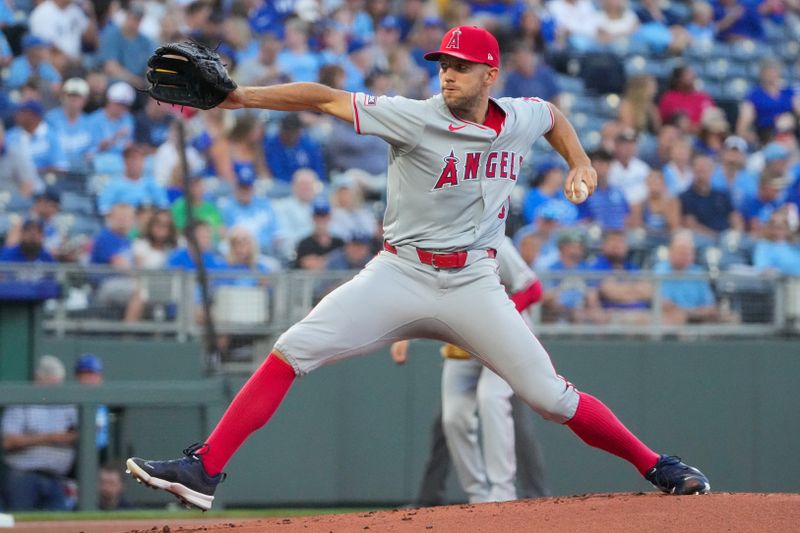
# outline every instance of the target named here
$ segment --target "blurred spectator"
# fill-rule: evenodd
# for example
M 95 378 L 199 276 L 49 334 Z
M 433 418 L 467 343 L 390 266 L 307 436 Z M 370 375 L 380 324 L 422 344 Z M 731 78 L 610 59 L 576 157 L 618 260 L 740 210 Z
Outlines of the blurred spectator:
M 94 241 L 91 254 L 91 263 L 97 265 L 108 265 L 122 272 L 129 272 L 133 266 L 132 243 L 128 236 L 135 223 L 135 210 L 132 205 L 124 203 L 117 203 L 112 206 L 106 217 L 106 224 Z M 129 275 L 103 275 L 100 280 L 96 301 L 99 306 L 125 309 L 124 317 L 126 321 L 136 321 L 140 319 L 143 311 L 143 304 L 137 280 Z
M 349 49 L 348 37 L 345 25 L 335 21 L 328 21 L 324 27 L 322 37 L 324 47 L 320 55 L 321 61 L 324 65 L 319 72 L 320 83 L 331 85 L 325 82 L 324 78 L 332 79 L 332 75 L 323 73 L 324 68 L 336 67 L 341 70 L 341 79 L 336 88 L 345 89 L 352 92 L 364 91 L 364 73 L 352 62 L 348 53 Z
M 228 142 L 228 154 L 232 168 L 233 176 L 252 176 L 257 179 L 266 179 L 269 175 L 263 150 L 264 131 L 262 122 L 257 115 L 247 113 L 238 116 L 234 125 L 227 136 Z
M 748 151 L 746 142 L 743 138 L 736 136 L 730 136 L 723 142 L 723 148 L 720 153 L 719 164 L 715 169 L 712 179 L 712 188 L 729 192 L 734 207 L 739 210 L 747 200 L 756 196 L 758 177 L 746 169 L 746 163 Z
M 791 231 L 787 217 L 787 209 L 773 211 L 768 221 L 761 229 L 761 234 L 756 243 L 753 254 L 753 265 L 760 270 L 773 270 L 786 275 L 800 276 L 800 245 L 790 242 Z
M 712 289 L 708 281 L 703 279 L 665 279 L 660 282 L 660 290 L 662 298 L 662 319 L 665 323 L 678 324 L 720 321 L 720 313 L 717 307 Z M 657 264 L 654 268 L 654 272 L 658 274 L 697 274 L 706 272 L 703 268 L 695 264 L 695 247 L 691 232 L 687 231 L 675 232 L 670 242 L 669 248 L 668 261 Z
M 614 151 L 614 160 L 610 165 L 608 179 L 610 184 L 622 190 L 629 205 L 634 205 L 643 201 L 646 196 L 646 177 L 650 170 L 649 166 L 637 157 L 638 145 L 638 136 L 635 130 L 626 128 L 617 135 Z
M 4 69 L 8 67 L 11 63 L 14 57 L 13 53 L 6 37 L 4 33 L 0 30 L 0 68 Z
M 622 189 L 609 184 L 608 175 L 613 156 L 603 149 L 599 148 L 590 154 L 591 163 L 597 174 L 597 187 L 594 193 L 584 202 L 578 205 L 581 220 L 598 224 L 604 230 L 623 230 L 628 224 L 631 210 Z
M 300 241 L 296 251 L 295 267 L 307 270 L 325 270 L 327 263 L 327 256 L 334 250 L 343 246 L 344 241 L 338 237 L 332 236 L 329 230 L 330 216 L 330 206 L 326 203 L 317 200 L 313 207 L 313 220 L 314 228 L 312 234 Z
M 142 87 L 146 85 L 144 77 L 147 66 L 147 60 L 157 45 L 138 30 L 145 11 L 141 5 L 131 2 L 126 8 L 124 22 L 119 26 L 112 22 L 108 23 L 102 31 L 100 37 L 100 45 L 98 51 L 98 60 L 111 80 L 123 81 L 134 86 Z
M 173 121 L 169 128 L 167 140 L 157 148 L 153 156 L 154 160 L 152 165 L 155 179 L 158 183 L 168 187 L 167 194 L 171 202 L 180 196 L 180 182 L 182 178 L 182 166 L 178 149 L 178 121 Z M 206 169 L 206 161 L 201 153 L 193 144 L 187 143 L 185 152 L 189 175 L 197 175 Z
M 110 464 L 105 464 L 100 467 L 98 474 L 98 508 L 103 511 L 111 511 L 128 509 L 132 507 L 123 494 L 124 488 L 121 472 L 125 469 L 123 467 Z
M 165 209 L 158 209 L 150 217 L 141 235 L 132 244 L 132 249 L 134 265 L 138 268 L 147 269 L 162 269 L 166 264 L 167 258 L 177 245 L 177 230 L 174 225 L 170 211 Z
M 48 251 L 44 248 L 44 230 L 42 221 L 32 220 L 27 220 L 22 224 L 19 244 L 12 246 L 3 248 L 0 252 L 0 262 L 6 262 L 51 263 L 55 261 Z
M 689 139 L 685 138 L 680 138 L 675 141 L 669 153 L 669 160 L 663 167 L 663 174 L 669 195 L 678 196 L 684 192 L 691 186 L 693 179 L 691 160 L 692 150 Z
M 266 155 L 268 167 L 274 179 L 280 182 L 289 183 L 294 172 L 305 167 L 313 169 L 322 180 L 327 180 L 321 146 L 307 135 L 303 131 L 299 116 L 293 113 L 289 113 L 281 121 L 278 133 L 265 136 L 264 151 Z
M 717 39 L 730 42 L 745 40 L 762 40 L 764 36 L 762 20 L 759 10 L 762 3 L 749 1 L 742 2 L 737 0 L 717 0 L 714 5 L 714 18 L 716 22 Z
M 366 234 L 372 236 L 377 234 L 377 224 L 375 216 L 370 207 L 364 203 L 361 190 L 352 175 L 345 173 L 335 177 L 331 184 L 332 198 L 332 209 L 330 225 L 330 233 L 346 241 L 354 234 Z
M 122 176 L 114 176 L 105 186 L 100 193 L 98 199 L 98 209 L 101 214 L 106 215 L 114 204 L 125 202 L 135 207 L 144 206 L 154 206 L 160 208 L 168 207 L 166 190 L 156 182 L 153 176 L 144 176 L 144 167 L 145 153 L 143 148 L 136 144 L 130 144 L 123 151 L 124 165 L 124 172 Z
M 654 100 L 658 88 L 655 78 L 649 75 L 638 75 L 630 78 L 627 83 L 625 93 L 620 103 L 618 120 L 624 127 L 633 129 L 639 133 L 657 133 L 661 126 L 661 118 Z
M 360 270 L 364 268 L 369 261 L 374 255 L 372 251 L 373 239 L 370 234 L 362 233 L 351 233 L 345 242 L 343 246 L 331 251 L 327 259 L 327 269 L 335 271 Z
M 40 222 L 43 229 L 43 247 L 53 257 L 61 261 L 73 261 L 77 258 L 69 255 L 64 248 L 64 231 L 56 222 L 56 217 L 59 213 L 60 207 L 60 193 L 53 187 L 47 187 L 35 196 L 33 205 L 29 213 L 29 220 Z M 22 228 L 24 220 L 20 220 L 12 224 L 5 237 L 5 247 L 12 247 L 20 244 L 22 236 Z
M 42 89 L 46 90 L 48 94 L 54 94 L 58 91 L 62 77 L 51 62 L 49 46 L 47 41 L 33 35 L 25 35 L 22 39 L 23 54 L 15 58 L 10 64 L 7 76 L 3 79 L 3 84 L 9 89 L 20 89 L 28 82 L 32 80 L 38 83 L 42 83 Z
M 552 16 L 556 24 L 556 30 L 561 39 L 566 39 L 570 45 L 578 51 L 586 51 L 594 48 L 600 22 L 600 14 L 590 0 L 552 0 L 547 4 L 547 8 Z
M 647 178 L 647 198 L 640 204 L 633 207 L 631 215 L 632 226 L 644 228 L 650 244 L 658 244 L 666 242 L 673 231 L 679 228 L 680 224 L 681 207 L 678 198 L 670 194 L 667 188 L 664 177 L 661 171 L 652 169 Z
M 603 277 L 598 286 L 596 294 L 589 294 L 589 307 L 602 307 L 606 312 L 605 316 L 596 317 L 602 321 L 609 320 L 613 322 L 636 323 L 647 323 L 650 319 L 648 310 L 653 290 L 652 284 L 648 281 L 625 275 L 612 275 L 611 273 L 627 273 L 639 271 L 639 267 L 628 260 L 628 246 L 624 232 L 618 231 L 607 231 L 604 236 L 601 246 L 601 252 L 589 266 L 591 270 L 606 272 L 610 274 Z
M 212 228 L 206 221 L 198 220 L 193 227 L 186 231 L 192 231 L 193 235 L 197 242 L 203 264 L 207 270 L 217 270 L 226 268 L 225 260 L 217 253 L 213 247 L 213 238 Z M 197 262 L 197 258 L 194 251 L 186 243 L 172 252 L 169 256 L 167 262 L 167 266 L 171 268 L 178 268 L 192 271 L 196 269 Z
M 12 148 L 7 139 L 3 123 L 0 119 L 0 189 L 18 194 L 24 197 L 30 197 L 41 182 L 26 143 L 15 143 Z
M 244 226 L 235 226 L 230 231 L 227 238 L 228 244 L 228 252 L 226 256 L 226 270 L 248 271 L 252 273 L 254 277 L 216 278 L 217 284 L 225 285 L 248 286 L 254 287 L 266 283 L 266 278 L 262 277 L 270 271 L 267 265 L 260 260 L 257 242 L 252 232 Z
M 514 50 L 511 62 L 511 67 L 505 75 L 503 95 L 511 97 L 537 97 L 549 101 L 559 107 L 559 97 L 560 91 L 554 71 L 543 61 L 542 57 L 536 54 L 526 46 L 518 45 Z
M 700 0 L 696 0 L 691 3 L 691 18 L 689 23 L 687 24 L 686 29 L 691 37 L 691 44 L 696 47 L 709 49 L 713 44 L 716 30 L 714 22 L 714 13 L 711 4 L 705 1 Z
M 531 232 L 535 232 L 539 236 L 542 241 L 537 258 L 533 266 L 534 271 L 546 271 L 558 258 L 557 238 L 560 227 L 558 220 L 559 213 L 549 205 L 546 205 L 537 211 L 535 220 L 533 224 L 520 228 L 515 235 L 515 241 L 519 241 L 522 237 Z
M 104 106 L 90 115 L 90 124 L 94 134 L 94 142 L 96 146 L 96 152 L 105 152 L 116 155 L 121 156 L 125 147 L 132 142 L 135 124 L 130 109 L 135 100 L 135 89 L 125 82 L 118 81 L 110 85 L 106 93 L 106 102 Z
M 606 44 L 612 44 L 622 42 L 633 35 L 639 28 L 639 21 L 634 11 L 629 8 L 626 0 L 603 0 L 599 17 L 597 36 L 596 38 L 599 43 Z
M 148 155 L 153 152 L 164 143 L 168 140 L 170 126 L 175 117 L 171 112 L 171 106 L 161 104 L 156 100 L 148 97 L 143 108 L 134 114 L 134 131 L 133 140 L 145 149 Z
M 756 141 L 765 142 L 772 138 L 776 130 L 776 120 L 782 113 L 791 113 L 800 115 L 800 97 L 791 85 L 785 84 L 782 78 L 782 64 L 777 60 L 767 58 L 760 63 L 759 76 L 759 83 L 750 91 L 745 100 L 741 102 L 736 127 L 736 134 L 752 142 Z
M 61 105 L 48 111 L 45 115 L 45 120 L 58 134 L 61 146 L 68 165 L 68 169 L 72 171 L 84 172 L 89 169 L 89 158 L 92 150 L 93 132 L 88 116 L 84 111 L 89 93 L 89 85 L 83 78 L 70 78 L 63 84 L 62 89 Z
M 92 50 L 97 44 L 97 28 L 94 16 L 94 4 L 90 2 L 83 2 L 79 5 L 71 0 L 45 0 L 36 6 L 30 14 L 29 25 L 32 34 L 50 43 L 73 62 L 80 64 L 83 45 Z
M 292 179 L 292 196 L 274 201 L 274 206 L 283 240 L 283 256 L 291 257 L 299 242 L 313 232 L 314 224 L 312 219 L 313 201 L 323 186 L 312 169 L 301 169 L 296 171 Z
M 678 127 L 672 124 L 663 124 L 657 133 L 655 151 L 648 154 L 642 154 L 642 158 L 650 167 L 661 168 L 669 162 L 673 144 L 681 138 L 682 134 Z
M 202 176 L 196 174 L 189 177 L 189 189 L 188 193 L 191 197 L 193 208 L 193 213 L 195 220 L 202 221 L 209 225 L 215 240 L 219 239 L 224 231 L 224 224 L 222 215 L 216 205 L 205 198 L 205 190 Z M 185 195 L 175 201 L 170 208 L 175 225 L 178 230 L 182 230 L 186 227 L 187 221 L 187 203 Z
M 288 75 L 292 82 L 313 82 L 317 80 L 320 63 L 318 55 L 310 50 L 308 43 L 309 38 L 307 24 L 298 18 L 287 20 L 284 29 L 283 50 L 277 54 L 277 63 L 280 70 Z
M 681 54 L 691 41 L 691 36 L 685 28 L 682 13 L 678 13 L 676 9 L 671 8 L 674 4 L 657 0 L 640 0 L 636 13 L 642 26 L 633 39 L 647 44 L 652 52 L 659 54 L 667 53 L 674 54 Z
M 405 0 L 398 15 L 398 21 L 400 29 L 400 39 L 404 42 L 408 39 L 413 29 L 419 24 L 423 22 L 426 8 L 426 4 L 424 0 Z
M 558 221 L 564 225 L 572 225 L 578 220 L 578 208 L 566 199 L 563 190 L 565 175 L 564 169 L 561 163 L 555 160 L 545 160 L 538 164 L 532 188 L 528 191 L 523 201 L 523 220 L 528 224 L 532 223 L 536 218 L 538 210 L 546 205 L 558 213 Z
M 279 252 L 280 240 L 280 229 L 277 216 L 269 199 L 262 197 L 256 197 L 254 188 L 255 175 L 240 168 L 233 197 L 223 197 L 219 203 L 221 213 L 226 227 L 242 226 L 248 230 L 256 237 L 260 250 L 265 253 L 275 255 Z
M 741 210 L 746 230 L 755 235 L 760 234 L 764 225 L 768 222 L 772 214 L 784 204 L 784 192 L 788 184 L 785 178 L 781 176 L 772 176 L 766 168 L 760 176 L 756 195 L 744 201 Z
M 530 231 L 522 234 L 519 238 L 517 245 L 518 250 L 521 256 L 527 265 L 532 266 L 536 261 L 539 255 L 541 249 L 544 243 L 543 237 L 539 234 L 533 231 Z
M 729 229 L 742 230 L 744 226 L 741 215 L 734 210 L 729 192 L 714 190 L 711 186 L 711 179 L 714 169 L 714 163 L 712 158 L 705 154 L 700 153 L 693 155 L 692 166 L 694 180 L 691 187 L 680 195 L 682 218 L 682 225 L 698 234 L 715 240 L 721 232 Z
M 410 98 L 419 99 L 423 99 L 428 96 L 426 88 L 428 80 L 427 73 L 420 68 L 415 62 L 412 57 L 409 48 L 405 46 L 399 46 L 391 51 L 388 57 L 389 62 L 388 69 L 389 83 L 393 93 L 405 95 Z
M 700 122 L 705 109 L 715 104 L 707 93 L 696 89 L 696 74 L 693 68 L 687 65 L 676 66 L 670 77 L 668 90 L 662 96 L 659 102 L 659 109 L 662 121 L 668 122 L 674 114 L 681 112 L 685 113 L 695 131 L 699 130 Z
M 542 301 L 543 322 L 581 322 L 583 317 L 579 318 L 578 314 L 584 307 L 587 288 L 585 281 L 579 276 L 571 276 L 567 274 L 578 271 L 586 270 L 584 241 L 579 231 L 571 230 L 563 233 L 559 236 L 557 243 L 559 256 L 557 261 L 550 266 L 550 271 L 564 276 L 556 280 L 551 280 L 544 283 L 544 295 Z
M 387 169 L 387 155 L 388 146 L 381 138 L 374 136 L 364 136 L 357 134 L 352 124 L 339 120 L 333 120 L 330 124 L 330 128 L 325 145 L 326 155 L 332 172 L 343 172 L 353 168 L 362 170 L 372 175 L 386 174 Z M 343 89 L 342 80 L 343 72 L 340 66 L 334 65 L 327 65 L 320 71 L 321 77 L 320 82 L 337 89 Z
M 9 146 L 22 146 L 26 147 L 39 174 L 64 171 L 67 167 L 67 163 L 61 145 L 58 133 L 43 120 L 44 108 L 40 102 L 35 100 L 29 100 L 17 106 L 14 117 L 17 125 L 7 132 L 6 141 Z
M 5 478 L 5 497 L 10 511 L 56 510 L 63 511 L 69 510 L 64 484 L 67 475 L 73 467 L 76 455 L 75 447 L 78 412 L 74 405 L 28 405 L 7 405 L 2 418 L 2 443 L 6 467 Z M 66 371 L 60 360 L 53 355 L 44 355 L 37 361 L 33 383 L 39 387 L 54 386 L 63 383 Z
M 441 43 L 445 30 L 444 22 L 440 18 L 433 16 L 429 16 L 424 19 L 423 24 L 416 39 L 416 46 L 411 50 L 411 54 L 416 64 L 426 72 L 429 78 L 436 79 L 438 75 L 439 69 L 438 62 L 424 60 L 424 54 L 431 50 L 435 50 Z
M 701 120 L 699 131 L 693 148 L 695 152 L 702 152 L 716 158 L 723 147 L 725 139 L 729 136 L 730 130 L 730 126 L 725 115 L 724 111 L 720 108 L 713 106 L 704 110 Z
M 374 68 L 387 71 L 389 67 L 389 56 L 390 52 L 400 46 L 400 23 L 398 18 L 393 15 L 389 15 L 382 18 L 379 23 L 376 30 L 374 43 L 375 45 Z
M 238 64 L 234 77 L 241 86 L 257 86 L 270 85 L 289 81 L 288 76 L 281 71 L 277 63 L 278 54 L 281 48 L 281 40 L 273 33 L 266 33 L 258 38 L 259 47 L 257 55 L 242 61 Z
M 102 385 L 104 380 L 103 367 L 103 361 L 97 356 L 88 352 L 82 354 L 77 360 L 75 364 L 74 371 L 75 380 L 80 384 L 94 386 Z M 95 419 L 96 435 L 96 444 L 100 457 L 101 463 L 105 461 L 109 444 L 109 411 L 108 406 L 102 404 L 97 406 Z

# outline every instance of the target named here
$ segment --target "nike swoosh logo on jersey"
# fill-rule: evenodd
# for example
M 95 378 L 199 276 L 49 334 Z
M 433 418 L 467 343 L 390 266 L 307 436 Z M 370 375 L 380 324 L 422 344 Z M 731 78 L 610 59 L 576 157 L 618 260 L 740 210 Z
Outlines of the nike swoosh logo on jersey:
M 450 131 L 456 131 L 466 127 L 466 123 L 465 125 L 457 126 L 457 127 L 452 124 L 452 123 L 448 125 L 449 132 Z

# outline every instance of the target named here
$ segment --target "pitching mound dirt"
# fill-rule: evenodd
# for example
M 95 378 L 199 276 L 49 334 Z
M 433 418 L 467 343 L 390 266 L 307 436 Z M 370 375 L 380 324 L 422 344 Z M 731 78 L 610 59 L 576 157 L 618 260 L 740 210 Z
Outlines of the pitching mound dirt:
M 424 532 L 455 533 L 492 533 L 544 531 L 565 532 L 603 532 L 702 531 L 707 533 L 726 532 L 796 531 L 800 522 L 800 494 L 771 494 L 719 493 L 703 496 L 669 496 L 651 493 L 641 494 L 600 494 L 521 501 L 498 504 L 467 505 L 295 518 L 238 520 L 232 519 L 180 519 L 147 523 L 143 521 L 34 523 L 19 524 L 16 531 L 107 533 L 186 533 L 195 532 L 260 533 L 269 532 L 292 533 L 363 533 L 367 532 L 388 533 Z

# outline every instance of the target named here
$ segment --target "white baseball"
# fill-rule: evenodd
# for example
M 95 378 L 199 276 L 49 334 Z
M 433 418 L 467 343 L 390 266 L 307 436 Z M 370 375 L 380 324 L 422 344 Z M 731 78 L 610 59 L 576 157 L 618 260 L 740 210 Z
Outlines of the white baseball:
M 577 191 L 574 186 L 574 182 L 570 190 L 567 191 L 567 197 L 571 202 L 575 204 L 579 204 L 583 202 L 588 198 L 589 194 L 588 185 L 584 182 L 580 180 Z

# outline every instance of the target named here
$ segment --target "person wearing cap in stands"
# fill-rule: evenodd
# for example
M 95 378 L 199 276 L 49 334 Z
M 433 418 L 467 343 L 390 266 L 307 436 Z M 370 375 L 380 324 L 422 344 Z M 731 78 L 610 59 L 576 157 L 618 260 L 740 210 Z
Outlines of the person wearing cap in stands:
M 62 148 L 70 171 L 88 171 L 90 162 L 90 155 L 92 151 L 93 134 L 88 115 L 84 111 L 89 94 L 89 85 L 84 79 L 75 77 L 67 80 L 62 87 L 61 105 L 50 110 L 45 115 L 45 120 L 58 134 Z
M 169 140 L 170 126 L 173 121 L 175 116 L 172 112 L 172 106 L 160 105 L 158 101 L 152 98 L 148 98 L 143 108 L 134 114 L 135 129 L 134 130 L 134 142 L 138 143 L 145 148 L 146 153 L 150 154 L 154 152 L 163 144 Z
M 67 56 L 70 61 L 77 63 L 81 62 L 82 45 L 85 43 L 93 48 L 97 43 L 97 29 L 94 17 L 94 3 L 83 1 L 80 5 L 72 0 L 44 0 L 30 12 L 29 25 L 32 34 L 51 43 L 61 53 Z M 91 10 L 88 14 L 83 9 Z
M 82 354 L 77 360 L 74 367 L 74 377 L 77 382 L 84 385 L 95 386 L 103 385 L 104 379 L 104 369 L 102 360 L 97 356 L 88 352 Z M 105 462 L 109 443 L 109 410 L 107 405 L 98 405 L 96 411 L 95 424 L 96 422 L 96 444 L 100 457 L 100 463 Z
M 50 255 L 44 247 L 44 230 L 43 223 L 40 221 L 29 219 L 22 224 L 19 244 L 12 246 L 3 248 L 0 252 L 0 261 L 5 262 L 51 263 L 55 262 L 54 258 Z
M 256 177 L 251 166 L 240 166 L 237 170 L 237 177 L 233 196 L 225 196 L 219 201 L 220 210 L 226 227 L 242 226 L 248 229 L 256 238 L 261 251 L 271 255 L 278 255 L 280 250 L 280 228 L 277 216 L 269 199 L 256 195 L 255 188 Z
M 764 225 L 768 223 L 771 215 L 785 204 L 785 190 L 789 184 L 784 176 L 771 174 L 766 167 L 759 178 L 757 194 L 744 202 L 740 211 L 745 223 L 745 228 L 756 238 L 761 235 Z
M 333 251 L 343 246 L 344 242 L 341 238 L 331 235 L 329 230 L 330 216 L 330 206 L 326 201 L 318 200 L 313 205 L 313 220 L 314 228 L 312 234 L 299 242 L 296 251 L 295 268 L 320 271 L 326 269 L 328 255 Z
M 740 209 L 746 201 L 756 196 L 758 187 L 758 177 L 746 168 L 748 149 L 747 142 L 741 137 L 732 135 L 726 138 L 718 158 L 718 164 L 713 173 L 711 182 L 713 190 L 728 191 L 735 208 Z
M 551 204 L 560 211 L 559 221 L 566 226 L 575 223 L 578 218 L 578 209 L 565 198 L 562 187 L 565 176 L 564 168 L 560 162 L 554 159 L 542 160 L 536 167 L 536 174 L 531 188 L 526 195 L 523 201 L 523 220 L 528 224 L 535 220 L 537 210 L 546 204 Z
M 24 197 L 30 197 L 40 185 L 40 179 L 27 145 L 21 144 L 9 145 L 4 125 L 0 119 L 0 189 L 18 193 Z
M 168 208 L 167 192 L 152 176 L 144 174 L 145 149 L 137 144 L 130 144 L 123 150 L 124 170 L 123 175 L 114 175 L 100 192 L 97 201 L 99 213 L 103 215 L 108 213 L 112 205 L 121 202 L 129 203 L 135 207 L 146 206 L 161 208 Z
M 589 154 L 593 167 L 597 173 L 597 189 L 586 201 L 578 205 L 579 216 L 580 220 L 598 224 L 604 231 L 609 229 L 618 230 L 625 229 L 629 222 L 629 217 L 631 213 L 631 209 L 625 197 L 624 191 L 618 187 L 610 184 L 608 177 L 613 156 L 601 147 Z
M 144 9 L 139 3 L 131 2 L 128 6 L 123 23 L 119 26 L 112 22 L 108 23 L 101 33 L 98 54 L 98 60 L 103 66 L 105 73 L 113 80 L 123 81 L 138 87 L 142 87 L 146 85 L 144 77 L 148 59 L 156 47 L 154 42 L 139 31 L 139 27 L 144 14 Z
M 47 40 L 29 34 L 22 37 L 22 46 L 23 54 L 14 59 L 9 67 L 8 74 L 4 79 L 3 84 L 8 89 L 19 89 L 33 78 L 49 84 L 48 90 L 56 94 L 62 80 L 61 76 L 50 61 L 50 53 Z
M 397 16 L 392 15 L 384 16 L 379 23 L 376 30 L 375 37 L 374 63 L 373 67 L 382 70 L 388 70 L 389 66 L 389 56 L 393 50 L 400 45 L 400 22 Z
M 354 234 L 362 234 L 375 235 L 377 231 L 377 222 L 374 214 L 370 207 L 364 204 L 362 191 L 352 172 L 337 175 L 332 181 L 331 188 L 331 201 L 332 207 L 330 227 L 331 234 L 341 238 L 346 241 Z
M 350 91 L 363 91 L 365 74 L 351 61 L 349 54 L 350 45 L 346 26 L 341 22 L 334 20 L 326 21 L 322 35 L 324 47 L 320 54 L 320 60 L 323 66 L 320 70 L 320 82 L 338 89 L 342 89 Z M 335 65 L 341 68 L 343 72 L 343 83 L 337 87 L 323 79 L 323 68 L 329 65 Z
M 106 152 L 121 156 L 125 147 L 133 141 L 134 121 L 130 109 L 136 98 L 135 91 L 132 86 L 125 82 L 118 81 L 109 86 L 106 93 L 106 102 L 104 106 L 90 115 L 90 122 L 94 135 L 93 141 L 96 147 L 96 152 Z
M 66 170 L 68 165 L 62 149 L 61 142 L 56 130 L 48 125 L 43 119 L 44 109 L 42 103 L 36 100 L 28 100 L 18 105 L 14 115 L 14 119 L 17 126 L 8 131 L 6 141 L 9 146 L 27 146 L 31 157 L 38 173 L 42 175 L 49 172 L 60 172 Z
M 282 118 L 278 132 L 265 137 L 263 145 L 269 169 L 275 181 L 288 184 L 296 171 L 301 168 L 312 168 L 323 181 L 327 181 L 327 174 L 322 149 L 319 143 L 303 132 L 302 124 L 298 115 L 294 113 L 289 113 Z
M 638 145 L 638 136 L 635 130 L 631 128 L 625 128 L 615 137 L 614 159 L 611 163 L 609 170 L 608 180 L 610 184 L 620 188 L 624 193 L 629 205 L 637 204 L 643 201 L 647 195 L 646 178 L 650 170 L 649 166 L 637 157 Z
M 354 232 L 350 236 L 345 242 L 343 246 L 331 252 L 328 257 L 327 262 L 327 270 L 339 271 L 354 270 L 361 270 L 374 255 L 373 250 L 374 240 L 372 236 L 366 233 Z
M 579 315 L 585 310 L 586 294 L 590 289 L 581 276 L 571 277 L 565 275 L 564 277 L 543 282 L 544 293 L 542 301 L 543 321 L 548 322 L 579 322 L 583 321 Z M 549 271 L 564 274 L 588 269 L 585 260 L 586 250 L 582 233 L 576 229 L 562 231 L 557 238 L 558 258 L 550 267 Z

